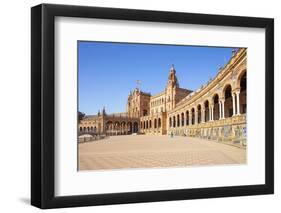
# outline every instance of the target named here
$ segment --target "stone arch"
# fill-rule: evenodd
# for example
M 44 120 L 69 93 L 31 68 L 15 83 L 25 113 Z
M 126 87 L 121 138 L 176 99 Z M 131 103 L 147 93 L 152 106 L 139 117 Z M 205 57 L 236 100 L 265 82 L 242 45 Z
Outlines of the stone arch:
M 185 114 L 186 112 L 186 126 L 190 125 L 189 124 L 189 110 L 186 110 Z
M 173 118 L 169 117 L 169 127 L 172 127 L 172 119 Z
M 162 127 L 161 126 L 161 118 L 158 118 L 158 128 Z
M 241 114 L 245 114 L 247 111 L 247 75 L 246 70 L 245 73 L 244 71 L 240 77 L 240 81 L 239 79 L 240 83 L 239 85 L 240 87 L 239 102 L 240 112 Z
M 195 123 L 195 111 L 194 106 L 191 110 L 191 125 L 194 125 Z
M 83 130 L 83 128 L 81 127 L 79 127 L 79 131 L 82 132 Z
M 182 112 L 181 115 L 181 126 L 184 126 L 184 121 L 185 123 L 184 116 L 184 112 Z
M 133 132 L 133 126 L 132 122 L 128 122 L 127 125 L 127 130 L 128 134 L 132 134 Z
M 181 126 L 180 125 L 180 116 L 181 115 L 177 114 L 177 127 Z
M 241 81 L 242 77 L 244 77 L 246 75 L 247 71 L 246 69 L 242 69 L 244 70 L 240 71 L 237 78 L 235 87 L 238 88 L 240 88 Z
M 232 88 L 230 84 L 226 84 L 228 85 L 225 85 L 223 92 L 224 100 L 225 98 L 224 105 L 224 117 L 227 118 L 233 116 L 233 101 L 232 92 Z
M 176 127 L 176 119 L 174 115 L 173 118 L 173 127 Z
M 123 121 L 120 123 L 121 128 L 121 132 L 122 136 L 123 134 L 127 134 L 126 127 L 126 123 L 127 122 Z
M 201 123 L 201 119 L 202 121 L 201 116 L 201 108 L 202 110 L 201 104 L 198 104 L 197 107 L 197 122 L 198 124 Z
M 154 127 L 156 130 L 157 126 L 157 119 L 155 117 L 154 122 Z
M 205 118 L 205 122 L 208 122 L 210 119 L 210 109 L 209 111 L 210 104 L 209 100 L 205 100 L 204 103 L 204 108 L 205 114 L 204 112 L 205 116 L 204 120 Z
M 213 104 L 213 120 L 219 120 L 220 117 L 219 112 L 220 114 L 219 107 L 219 97 L 218 93 L 215 93 L 212 98 Z
M 133 125 L 133 133 L 138 133 L 138 122 L 134 122 Z

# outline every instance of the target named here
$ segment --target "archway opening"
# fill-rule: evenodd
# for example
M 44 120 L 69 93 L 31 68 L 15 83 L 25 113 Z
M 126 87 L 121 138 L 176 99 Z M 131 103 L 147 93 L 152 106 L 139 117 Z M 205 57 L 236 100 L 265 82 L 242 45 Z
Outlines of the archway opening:
M 246 71 L 242 76 L 240 82 L 240 97 L 239 95 L 240 103 L 240 113 L 245 114 L 247 111 L 247 92 L 246 85 L 247 87 L 246 83 L 247 85 Z
M 134 122 L 133 127 L 133 133 L 137 133 L 138 131 L 138 123 L 136 122 Z
M 188 127 L 189 123 L 189 111 L 186 111 L 186 124 Z
M 213 98 L 214 107 L 213 112 L 213 120 L 219 120 L 219 112 L 220 114 L 219 109 L 219 98 L 218 94 L 215 94 Z
M 197 122 L 198 124 L 201 123 L 201 105 L 198 105 L 197 108 Z
M 232 93 L 232 89 L 230 85 L 227 85 L 227 86 L 224 91 L 225 100 L 224 107 L 225 111 L 224 109 L 224 117 L 227 118 L 232 116 L 233 114 L 233 106 Z
M 191 124 L 194 125 L 195 121 L 195 110 L 193 107 L 191 111 L 191 117 L 192 115 L 191 120 Z
M 128 134 L 132 134 L 133 132 L 133 126 L 131 122 L 128 122 L 127 125 L 127 130 Z
M 209 102 L 207 99 L 204 104 L 205 112 L 205 122 L 208 122 L 210 117 L 209 114 Z
M 172 127 L 172 119 L 173 118 L 169 117 L 169 127 Z

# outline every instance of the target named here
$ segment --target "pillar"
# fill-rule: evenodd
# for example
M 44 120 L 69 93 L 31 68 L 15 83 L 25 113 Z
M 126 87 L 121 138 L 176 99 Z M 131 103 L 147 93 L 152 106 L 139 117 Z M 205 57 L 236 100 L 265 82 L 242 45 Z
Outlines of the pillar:
M 209 106 L 209 121 L 213 120 L 212 119 L 212 108 L 213 107 Z
M 237 103 L 237 115 L 240 115 L 240 91 L 236 91 Z
M 202 107 L 201 116 L 201 122 L 204 123 L 205 123 L 205 107 Z
M 219 119 L 221 119 L 222 115 L 222 110 L 221 101 L 219 99 Z
M 211 114 L 210 112 L 211 116 L 211 119 L 209 120 L 213 121 L 214 119 L 214 107 L 215 106 L 211 105 L 211 111 L 210 109 Z
M 198 124 L 198 110 L 196 109 L 194 110 L 195 116 L 195 120 L 194 124 Z
M 233 116 L 237 115 L 236 114 L 236 106 L 235 102 L 236 104 L 235 97 L 235 93 L 232 93 L 232 97 L 233 107 Z
M 225 111 L 224 107 L 225 99 L 223 99 L 221 100 L 222 108 L 222 119 L 226 118 L 225 117 Z

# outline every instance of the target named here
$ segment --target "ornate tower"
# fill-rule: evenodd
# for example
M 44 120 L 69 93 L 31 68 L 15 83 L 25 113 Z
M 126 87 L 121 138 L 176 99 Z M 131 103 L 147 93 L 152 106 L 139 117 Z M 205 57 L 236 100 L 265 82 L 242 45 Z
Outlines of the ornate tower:
M 168 80 L 167 87 L 179 87 L 179 85 L 176 75 L 176 71 L 174 67 L 174 65 L 172 65 L 172 67 L 170 69 Z
M 173 64 L 169 71 L 168 82 L 166 88 L 166 110 L 168 111 L 172 110 L 175 106 L 176 100 L 175 95 L 176 97 L 176 91 L 178 87 L 179 89 L 179 84 L 176 75 L 176 71 L 174 66 Z

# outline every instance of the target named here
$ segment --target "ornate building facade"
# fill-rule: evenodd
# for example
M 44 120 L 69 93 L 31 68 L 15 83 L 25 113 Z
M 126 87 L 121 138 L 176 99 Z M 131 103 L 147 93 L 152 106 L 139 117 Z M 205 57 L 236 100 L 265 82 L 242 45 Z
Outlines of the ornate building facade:
M 134 133 L 156 135 L 167 135 L 165 134 L 198 137 L 220 141 L 241 144 L 246 144 L 246 120 L 247 102 L 246 77 L 247 69 L 246 67 L 247 57 L 245 48 L 241 48 L 234 52 L 229 62 L 224 67 L 220 68 L 216 76 L 200 88 L 195 91 L 188 90 L 180 87 L 174 66 L 170 69 L 166 86 L 164 90 L 156 95 L 152 95 L 144 92 L 137 88 L 129 94 L 127 102 L 127 111 L 123 113 L 110 114 L 106 114 L 105 109 L 96 115 L 86 116 L 79 124 L 79 131 L 81 134 L 86 132 L 97 134 L 120 135 Z

